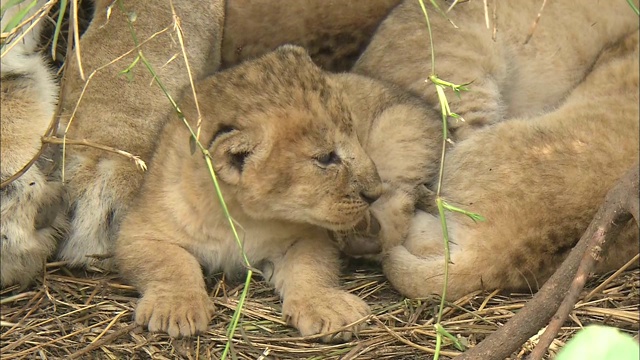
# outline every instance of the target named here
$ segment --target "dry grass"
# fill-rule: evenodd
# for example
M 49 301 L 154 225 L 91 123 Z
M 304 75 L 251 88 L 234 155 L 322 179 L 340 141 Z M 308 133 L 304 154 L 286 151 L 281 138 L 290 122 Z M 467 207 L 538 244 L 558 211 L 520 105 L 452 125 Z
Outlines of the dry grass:
M 237 303 L 242 284 L 220 278 L 211 279 L 209 289 L 217 309 L 208 331 L 197 338 L 174 340 L 163 334 L 151 334 L 131 323 L 137 294 L 131 286 L 125 285 L 114 274 L 72 272 L 60 264 L 49 264 L 44 278 L 28 289 L 18 291 L 15 287 L 4 290 L 1 296 L 1 359 L 59 359 L 63 358 L 116 359 L 199 359 L 219 358 L 226 342 L 226 329 Z M 405 300 L 391 288 L 377 268 L 357 263 L 345 271 L 344 288 L 364 298 L 372 307 L 373 313 L 367 321 L 370 325 L 356 340 L 343 344 L 324 345 L 309 338 L 299 337 L 296 330 L 285 325 L 280 316 L 281 303 L 269 285 L 259 280 L 253 280 L 238 331 L 233 339 L 233 358 L 238 359 L 321 359 L 426 359 L 435 346 L 434 317 L 439 299 Z M 592 323 L 606 324 L 636 334 L 639 328 L 639 300 L 640 270 L 631 270 L 618 275 L 586 303 L 578 304 L 556 340 L 555 345 L 561 345 L 582 326 Z M 506 321 L 532 297 L 526 294 L 501 295 L 496 292 L 471 294 L 449 305 L 442 324 L 465 343 L 473 345 Z M 588 293 L 608 277 L 591 280 L 584 294 Z M 450 344 L 444 347 L 444 355 L 454 356 L 457 350 Z M 526 355 L 531 344 L 526 344 L 517 355 Z

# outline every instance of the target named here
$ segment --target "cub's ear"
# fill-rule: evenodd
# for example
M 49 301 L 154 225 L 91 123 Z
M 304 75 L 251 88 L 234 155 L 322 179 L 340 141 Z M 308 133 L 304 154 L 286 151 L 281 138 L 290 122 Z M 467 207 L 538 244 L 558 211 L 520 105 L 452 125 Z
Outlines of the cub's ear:
M 221 180 L 229 184 L 235 185 L 239 183 L 246 161 L 252 154 L 254 147 L 253 142 L 248 134 L 229 126 L 222 126 L 216 133 L 210 143 L 209 150 L 212 156 L 214 169 Z
M 305 48 L 296 45 L 286 44 L 280 46 L 274 50 L 273 55 L 281 59 L 282 62 L 291 66 L 296 66 L 291 64 L 291 62 L 298 63 L 311 64 L 315 65 L 309 54 Z M 266 55 L 269 56 L 269 54 Z
M 300 46 L 289 44 L 285 44 L 280 46 L 274 51 L 284 54 L 289 54 L 297 56 L 309 57 L 309 55 L 306 49 Z

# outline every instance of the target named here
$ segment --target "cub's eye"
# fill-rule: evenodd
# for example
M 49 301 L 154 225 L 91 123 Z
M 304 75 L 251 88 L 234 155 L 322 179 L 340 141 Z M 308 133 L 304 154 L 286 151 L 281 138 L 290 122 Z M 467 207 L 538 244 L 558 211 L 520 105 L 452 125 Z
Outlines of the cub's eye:
M 333 164 L 339 164 L 341 161 L 340 157 L 333 151 L 331 151 L 331 152 L 319 155 L 315 159 L 319 165 L 323 166 L 327 166 Z
M 246 152 L 240 152 L 238 153 L 231 153 L 229 154 L 230 158 L 230 164 L 239 171 L 242 171 L 244 167 L 246 160 L 250 153 Z

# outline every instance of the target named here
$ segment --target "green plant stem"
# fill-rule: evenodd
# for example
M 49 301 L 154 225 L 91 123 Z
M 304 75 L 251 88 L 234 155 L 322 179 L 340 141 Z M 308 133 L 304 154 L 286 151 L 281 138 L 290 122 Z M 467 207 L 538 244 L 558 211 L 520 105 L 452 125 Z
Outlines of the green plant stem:
M 192 128 L 177 104 L 171 96 L 168 91 L 139 47 L 138 40 L 130 17 L 128 23 L 134 43 L 138 49 L 138 57 L 134 60 L 134 64 L 140 59 L 152 76 L 154 80 L 168 99 L 179 117 L 188 129 L 194 142 L 202 153 L 204 158 L 218 198 L 224 214 L 228 222 L 234 237 L 240 249 L 247 272 L 244 288 L 240 295 L 239 301 L 231 322 L 227 331 L 228 340 L 225 346 L 221 359 L 226 359 L 229 353 L 232 342 L 231 340 L 238 325 L 241 314 L 241 310 L 245 301 L 253 274 L 250 263 L 245 253 L 243 244 L 238 233 L 235 222 L 230 214 L 223 195 L 215 172 L 213 168 L 212 159 L 210 154 L 206 148 L 201 144 L 196 133 Z M 127 13 L 123 8 L 121 0 L 119 2 L 120 7 L 123 12 Z M 129 71 L 132 67 L 128 67 L 125 71 Z M 187 62 L 186 55 L 185 56 L 185 62 Z
M 58 18 L 57 19 L 55 28 L 52 42 L 51 49 L 52 58 L 56 61 L 57 55 L 57 46 L 64 16 L 66 11 L 67 5 L 68 0 L 61 0 L 60 2 Z
M 636 15 L 640 15 L 640 12 L 638 8 L 634 3 L 633 0 L 627 0 L 628 3 L 632 9 L 635 13 Z
M 443 106 L 443 98 L 440 96 L 444 94 L 440 85 L 434 83 L 441 103 L 443 138 L 441 157 L 436 195 L 436 202 L 440 216 L 442 228 L 445 254 L 443 290 L 436 323 L 436 327 L 441 326 L 440 322 L 442 318 L 447 287 L 448 277 L 449 251 L 448 237 L 446 221 L 444 214 L 444 208 L 440 197 L 444 166 L 446 148 L 447 132 L 447 117 L 448 107 Z M 423 0 L 419 0 L 420 5 L 424 14 L 429 35 L 431 59 L 431 73 L 429 78 L 433 83 L 433 78 L 436 77 L 435 72 L 435 53 L 433 45 L 433 38 L 428 13 Z M 438 360 L 442 343 L 442 335 L 440 331 L 436 331 L 436 345 L 435 349 L 434 360 Z
M 423 0 L 419 0 L 420 5 L 425 16 L 425 18 L 428 30 L 429 36 L 430 47 L 431 65 L 431 75 L 435 75 L 435 53 L 433 45 L 433 38 L 431 29 L 430 22 L 427 10 Z

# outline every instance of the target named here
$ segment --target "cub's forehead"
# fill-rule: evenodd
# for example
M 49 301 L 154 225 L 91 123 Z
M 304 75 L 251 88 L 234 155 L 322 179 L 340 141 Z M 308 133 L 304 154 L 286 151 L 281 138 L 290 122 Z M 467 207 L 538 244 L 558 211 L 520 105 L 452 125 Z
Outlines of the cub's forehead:
M 343 131 L 351 132 L 352 116 L 348 103 L 345 98 L 341 88 L 334 86 L 331 79 L 322 71 L 314 66 L 310 67 L 303 64 L 297 68 L 282 69 L 280 66 L 273 69 L 265 65 L 258 71 L 252 67 L 236 70 L 224 85 L 226 96 L 224 102 L 231 102 L 238 117 L 257 119 L 263 117 L 265 121 L 278 121 L 294 126 L 305 126 L 310 128 L 325 127 L 337 127 Z
M 283 105 L 271 103 L 265 106 L 258 106 L 245 108 L 241 115 L 237 117 L 245 128 L 254 127 L 263 132 L 272 134 L 292 140 L 299 138 L 332 138 L 337 133 L 344 133 L 351 134 L 352 130 L 350 113 L 338 111 L 334 108 L 311 102 L 306 103 L 301 102 Z
M 279 126 L 298 126 L 309 129 L 326 128 L 352 133 L 352 115 L 342 87 L 327 73 L 315 65 L 302 48 L 283 48 L 257 59 L 248 61 L 220 72 L 205 80 L 198 90 L 198 97 L 205 100 L 204 112 L 212 115 L 213 122 L 222 122 L 242 128 L 275 123 Z

